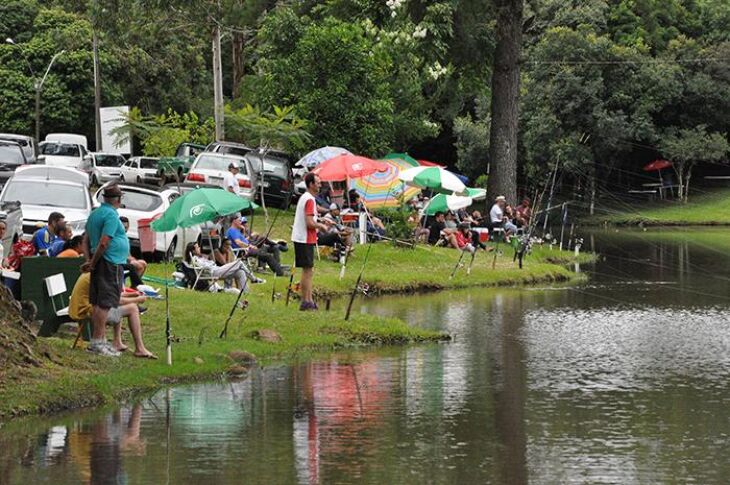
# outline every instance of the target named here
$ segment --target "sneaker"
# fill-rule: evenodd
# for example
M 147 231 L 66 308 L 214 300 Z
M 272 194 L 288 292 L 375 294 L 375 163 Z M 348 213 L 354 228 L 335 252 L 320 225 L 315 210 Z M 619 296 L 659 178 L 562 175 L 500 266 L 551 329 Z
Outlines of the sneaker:
M 262 284 L 266 283 L 266 280 L 262 278 L 255 277 L 250 281 L 255 284 Z
M 148 308 L 141 305 L 138 305 L 139 314 L 141 315 L 145 313 L 148 309 Z
M 227 288 L 223 288 L 225 289 L 223 290 L 225 293 L 238 295 L 240 291 L 238 289 L 231 287 Z
M 106 342 L 98 343 L 90 344 L 86 351 L 95 354 L 110 357 L 117 357 L 121 355 L 120 352 L 112 348 L 110 344 Z

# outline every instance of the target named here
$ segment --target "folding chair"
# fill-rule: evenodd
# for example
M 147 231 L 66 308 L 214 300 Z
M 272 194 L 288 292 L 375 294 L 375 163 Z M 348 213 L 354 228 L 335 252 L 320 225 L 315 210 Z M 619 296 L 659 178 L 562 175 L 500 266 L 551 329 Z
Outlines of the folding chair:
M 210 274 L 211 273 L 206 274 L 206 268 L 199 266 L 195 264 L 195 260 L 191 255 L 189 263 L 183 260 L 182 263 L 183 267 L 193 273 L 194 279 L 191 288 L 195 289 L 199 289 L 198 284 L 200 282 L 207 282 L 207 287 L 218 279 Z
M 67 291 L 67 289 L 64 277 L 62 273 L 59 273 L 45 278 L 44 279 L 48 295 L 51 300 L 55 315 L 60 317 L 68 315 L 69 310 L 68 305 L 64 305 L 63 296 Z M 60 302 L 57 306 L 56 299 L 57 296 Z

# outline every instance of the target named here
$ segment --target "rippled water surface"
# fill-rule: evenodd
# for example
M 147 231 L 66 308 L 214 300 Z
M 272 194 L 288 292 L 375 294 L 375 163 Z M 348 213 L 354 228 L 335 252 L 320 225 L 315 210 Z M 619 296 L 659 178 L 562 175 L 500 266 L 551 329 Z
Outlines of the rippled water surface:
M 452 343 L 339 354 L 301 365 L 261 368 L 244 381 L 168 388 L 141 402 L 116 409 L 11 423 L 0 431 L 0 483 L 300 483 L 304 484 L 357 483 L 727 483 L 730 424 L 730 232 L 603 232 L 586 235 L 586 245 L 606 256 L 596 267 L 581 268 L 592 276 L 587 283 L 573 287 L 483 290 L 370 300 L 362 304 L 359 311 L 398 316 L 416 325 L 447 330 L 456 338 Z

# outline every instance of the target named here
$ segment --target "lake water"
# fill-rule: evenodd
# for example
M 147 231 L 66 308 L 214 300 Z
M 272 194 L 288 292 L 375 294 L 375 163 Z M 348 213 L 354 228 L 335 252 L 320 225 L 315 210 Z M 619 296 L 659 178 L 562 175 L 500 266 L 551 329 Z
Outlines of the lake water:
M 727 483 L 730 476 L 730 416 L 730 232 L 608 232 L 586 233 L 584 246 L 606 256 L 596 266 L 581 268 L 591 279 L 581 285 L 523 289 L 477 290 L 367 300 L 358 311 L 397 316 L 415 325 L 446 330 L 455 337 L 454 342 L 335 354 L 310 363 L 258 369 L 246 380 L 185 386 L 162 390 L 148 399 L 118 408 L 10 423 L 0 431 L 0 484 L 128 483 L 259 483 L 263 484 L 406 483 Z

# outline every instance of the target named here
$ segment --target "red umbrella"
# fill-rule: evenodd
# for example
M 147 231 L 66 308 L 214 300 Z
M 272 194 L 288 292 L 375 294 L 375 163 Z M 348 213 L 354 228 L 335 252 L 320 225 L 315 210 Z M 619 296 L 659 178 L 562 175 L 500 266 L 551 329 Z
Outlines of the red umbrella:
M 441 167 L 445 167 L 444 165 L 436 163 L 431 161 L 419 159 L 419 160 L 416 161 L 422 166 L 430 166 Z
M 317 174 L 322 181 L 344 181 L 349 179 L 365 177 L 377 172 L 382 172 L 388 170 L 389 166 L 385 163 L 373 160 L 365 157 L 347 154 L 343 154 L 325 161 L 320 164 L 313 172 Z
M 643 167 L 643 170 L 648 172 L 661 170 L 672 166 L 672 162 L 666 160 L 658 159 L 654 161 Z

